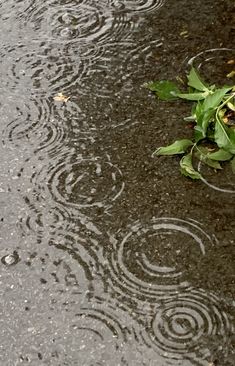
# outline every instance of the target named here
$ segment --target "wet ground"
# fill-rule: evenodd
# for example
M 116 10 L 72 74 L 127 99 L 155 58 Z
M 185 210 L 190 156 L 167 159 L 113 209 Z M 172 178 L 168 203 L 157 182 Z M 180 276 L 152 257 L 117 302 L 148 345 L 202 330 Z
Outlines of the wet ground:
M 199 68 L 209 82 L 228 83 L 226 76 L 234 67 L 226 62 L 234 57 L 234 5 L 232 0 L 122 0 L 23 0 L 0 0 L 0 110 L 1 114 L 0 175 L 0 364 L 4 366 L 26 365 L 75 366 L 165 366 L 169 365 L 192 366 L 227 366 L 235 364 L 235 238 L 235 179 L 227 168 L 217 175 L 202 168 L 205 181 L 193 182 L 180 176 L 177 158 L 152 158 L 153 149 L 182 136 L 182 115 L 187 115 L 190 107 L 184 102 L 166 103 L 157 101 L 143 86 L 144 82 L 156 79 L 171 79 L 177 75 L 184 76 L 191 63 Z M 65 103 L 53 99 L 59 92 L 71 98 Z M 192 130 L 185 128 L 184 136 L 190 136 Z

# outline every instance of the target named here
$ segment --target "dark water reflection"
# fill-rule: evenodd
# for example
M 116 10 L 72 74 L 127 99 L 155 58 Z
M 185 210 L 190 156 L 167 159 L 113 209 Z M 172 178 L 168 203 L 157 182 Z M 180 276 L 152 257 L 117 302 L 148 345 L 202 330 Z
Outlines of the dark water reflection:
M 115 0 L 8 1 L 2 0 L 0 4 L 0 87 L 1 135 L 0 206 L 0 293 L 1 297 L 0 360 L 3 366 L 23 365 L 152 366 L 181 365 L 186 366 L 233 365 L 235 360 L 234 327 L 235 304 L 234 291 L 234 177 L 225 169 L 225 175 L 212 175 L 202 166 L 205 182 L 194 183 L 179 176 L 177 160 L 151 159 L 155 147 L 180 135 L 179 121 L 182 113 L 188 114 L 187 104 L 159 104 L 142 86 L 145 81 L 157 78 L 172 78 L 178 74 L 183 75 L 191 63 L 200 68 L 205 77 L 225 83 L 232 66 L 226 62 L 234 58 L 233 37 L 234 25 L 231 1 Z M 59 92 L 71 98 L 66 103 L 58 102 L 54 98 Z

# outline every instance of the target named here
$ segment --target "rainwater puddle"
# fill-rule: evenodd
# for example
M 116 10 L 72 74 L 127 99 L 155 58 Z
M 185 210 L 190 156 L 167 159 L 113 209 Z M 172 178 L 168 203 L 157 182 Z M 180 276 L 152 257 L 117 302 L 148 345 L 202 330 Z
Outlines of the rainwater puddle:
M 235 249 L 234 178 L 225 167 L 224 175 L 210 173 L 204 166 L 199 167 L 204 177 L 203 182 L 192 182 L 180 176 L 177 159 L 151 158 L 155 148 L 169 142 L 181 133 L 181 115 L 188 112 L 186 104 L 161 104 L 142 86 L 146 81 L 172 78 L 185 73 L 192 64 L 200 68 L 204 77 L 223 84 L 227 82 L 226 76 L 234 67 L 230 61 L 235 57 L 232 1 L 150 0 L 9 0 L 0 3 L 0 88 L 1 135 L 0 148 L 0 296 L 1 300 L 0 363 L 5 366 L 21 365 L 80 366 L 232 366 L 235 362 L 234 318 L 235 314 Z

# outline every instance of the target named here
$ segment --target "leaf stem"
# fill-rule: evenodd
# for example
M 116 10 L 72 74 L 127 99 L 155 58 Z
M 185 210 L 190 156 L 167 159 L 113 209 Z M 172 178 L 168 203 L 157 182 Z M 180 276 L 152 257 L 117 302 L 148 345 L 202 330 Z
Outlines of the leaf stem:
M 216 113 L 216 117 L 217 117 L 220 110 L 235 96 L 235 93 L 232 93 L 221 105 L 217 108 Z

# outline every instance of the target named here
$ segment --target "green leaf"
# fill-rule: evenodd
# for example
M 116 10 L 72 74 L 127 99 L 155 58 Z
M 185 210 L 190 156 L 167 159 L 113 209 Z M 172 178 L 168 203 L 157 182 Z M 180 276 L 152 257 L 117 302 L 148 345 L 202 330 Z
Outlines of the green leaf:
M 226 126 L 220 119 L 218 115 L 217 114 L 216 120 L 214 137 L 215 141 L 219 147 L 231 153 L 231 154 L 235 154 L 235 130 Z
M 231 161 L 231 165 L 232 171 L 235 175 L 235 155 Z
M 196 142 L 200 142 L 199 141 L 204 139 L 205 138 L 204 134 L 202 130 L 199 126 L 195 126 L 194 129 L 194 138 Z
M 201 122 L 201 126 L 203 131 L 204 137 L 206 136 L 208 127 L 211 121 L 212 122 L 214 120 L 215 110 L 213 109 L 209 109 L 207 110 L 203 113 L 202 118 L 200 124 Z
M 200 173 L 193 168 L 192 161 L 192 155 L 193 154 L 189 153 L 182 158 L 180 162 L 181 172 L 184 175 L 193 179 L 201 179 L 202 177 Z
M 216 89 L 213 93 L 208 95 L 205 99 L 203 103 L 203 110 L 206 111 L 210 109 L 214 109 L 218 107 L 221 102 L 226 94 L 227 93 L 233 88 L 231 87 L 224 87 L 226 88 Z
M 202 133 L 201 138 L 205 138 L 207 133 L 207 129 L 209 125 L 209 123 L 213 120 L 213 116 L 215 113 L 216 112 L 212 109 L 211 109 L 204 111 L 203 107 L 203 103 L 198 102 L 200 103 L 197 104 L 196 113 L 196 121 L 197 125 L 195 127 L 196 130 L 201 132 Z
M 199 93 L 177 93 L 177 97 L 179 97 L 179 98 L 188 100 L 193 101 L 197 101 L 202 100 L 206 98 L 208 94 L 208 92 L 203 92 Z
M 233 155 L 229 152 L 224 150 L 225 149 L 219 149 L 218 151 L 210 153 L 206 156 L 212 160 L 219 161 L 226 161 L 231 159 Z
M 192 66 L 192 68 L 188 76 L 187 75 L 188 81 L 188 85 L 192 87 L 197 90 L 202 91 L 208 91 L 208 88 L 200 78 L 198 74 L 194 68 Z
M 198 150 L 195 154 L 198 159 L 199 160 L 203 162 L 205 164 L 214 169 L 222 169 L 222 168 L 219 162 L 217 161 L 212 160 L 208 158 L 207 153 L 204 154 L 202 150 L 199 147 Z
M 217 170 L 221 170 L 222 168 L 219 162 L 217 161 L 212 160 L 208 158 L 207 158 L 203 160 L 202 160 L 204 164 L 205 164 L 212 168 Z
M 178 140 L 176 141 L 172 144 L 165 147 L 161 147 L 157 149 L 154 153 L 156 155 L 172 155 L 185 153 L 189 147 L 193 145 L 193 143 L 191 140 L 185 139 L 181 139 L 183 140 Z
M 202 101 L 198 101 L 198 102 L 195 107 L 195 115 L 197 123 L 202 119 L 203 115 L 203 111 L 204 111 L 203 107 L 203 103 Z
M 196 157 L 205 164 L 215 169 L 223 169 L 218 161 L 210 160 L 208 151 L 209 152 L 208 148 L 202 146 L 198 147 L 197 145 L 196 149 L 197 147 Z
M 202 127 L 204 114 L 203 113 L 203 102 L 199 101 L 198 102 L 195 107 L 194 114 L 195 112 L 195 116 L 196 126 L 194 127 L 195 131 L 195 138 L 196 142 L 200 141 L 201 139 L 205 138 L 206 134 Z
M 208 127 L 210 123 L 210 122 L 214 120 L 215 111 L 219 106 L 221 102 L 226 94 L 232 88 L 226 87 L 227 88 L 217 89 L 214 93 L 207 95 L 203 102 L 198 102 L 198 103 L 195 110 L 196 118 L 197 125 L 201 127 L 202 137 L 206 137 Z
M 153 92 L 155 92 L 159 98 L 159 99 L 164 100 L 172 100 L 177 99 L 177 94 L 181 92 L 180 91 L 176 84 L 170 81 L 162 80 L 163 81 L 155 82 L 150 82 L 144 85 Z

